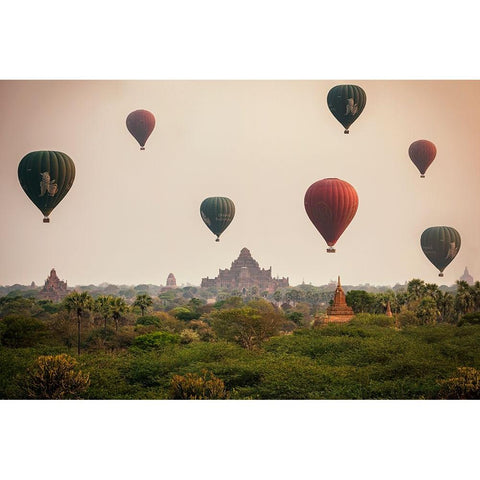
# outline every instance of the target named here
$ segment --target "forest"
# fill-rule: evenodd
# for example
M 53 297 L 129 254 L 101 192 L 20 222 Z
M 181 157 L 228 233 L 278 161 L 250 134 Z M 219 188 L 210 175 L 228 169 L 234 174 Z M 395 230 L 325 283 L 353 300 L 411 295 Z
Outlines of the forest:
M 242 295 L 237 292 L 204 291 L 196 287 L 165 289 L 153 295 L 141 289 L 133 290 L 133 297 L 80 290 L 70 292 L 60 303 L 42 299 L 33 293 L 13 291 L 0 298 L 0 399 L 419 399 L 463 399 L 480 398 L 480 283 L 457 282 L 454 290 L 449 291 L 413 278 L 403 288 L 376 292 L 350 289 L 345 296 L 356 316 L 344 324 L 326 323 L 325 312 L 333 293 L 306 284 L 269 294 L 252 289 Z M 393 316 L 384 314 L 389 302 Z M 216 294 L 216 302 L 206 300 Z

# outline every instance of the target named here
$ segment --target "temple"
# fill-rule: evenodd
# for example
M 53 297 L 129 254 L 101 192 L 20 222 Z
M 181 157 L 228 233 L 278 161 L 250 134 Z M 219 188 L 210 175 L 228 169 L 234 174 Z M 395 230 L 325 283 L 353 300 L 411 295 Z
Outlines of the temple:
M 166 285 L 167 288 L 177 288 L 176 279 L 173 273 L 170 273 L 167 278 Z
M 325 320 L 328 323 L 341 323 L 350 321 L 354 315 L 352 308 L 347 305 L 346 301 L 346 297 L 340 282 L 340 276 L 338 276 L 338 281 L 334 296 L 332 305 L 327 308 L 327 316 Z
M 470 275 L 467 267 L 465 267 L 464 274 L 461 276 L 459 280 L 462 281 L 466 281 L 469 285 L 473 285 L 474 281 L 473 277 Z
M 61 301 L 67 294 L 67 282 L 59 279 L 54 268 L 52 268 L 49 277 L 45 280 L 45 284 L 43 288 L 40 293 L 40 296 L 45 299 L 48 299 L 54 301 Z
M 260 269 L 258 262 L 252 258 L 250 251 L 243 247 L 238 258 L 232 262 L 230 269 L 219 269 L 219 274 L 215 279 L 203 278 L 201 284 L 201 288 L 215 287 L 233 290 L 239 290 L 244 294 L 248 288 L 257 287 L 260 291 L 265 291 L 272 293 L 280 288 L 289 286 L 288 278 L 272 278 L 271 271 L 271 266 L 268 270 Z

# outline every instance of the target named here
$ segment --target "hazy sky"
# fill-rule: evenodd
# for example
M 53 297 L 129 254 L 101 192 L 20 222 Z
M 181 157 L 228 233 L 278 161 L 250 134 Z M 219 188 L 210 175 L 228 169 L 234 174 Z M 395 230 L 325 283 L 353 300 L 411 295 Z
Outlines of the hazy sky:
M 453 285 L 468 265 L 471 275 L 479 279 L 480 187 L 478 116 L 480 108 L 480 81 L 412 81 L 336 79 L 317 81 L 255 80 L 247 81 L 0 81 L 0 141 L 2 150 L 0 204 L 2 224 L 0 285 L 42 283 L 53 266 L 69 286 L 102 282 L 134 284 L 144 283 L 165 284 L 168 273 L 173 272 L 179 284 L 199 285 L 203 276 L 216 277 L 219 268 L 227 268 L 245 246 L 264 269 L 272 266 L 273 275 L 289 277 L 291 286 L 301 283 L 324 284 L 340 275 L 344 284 L 394 284 L 416 277 L 431 282 Z M 17 170 L 21 157 L 34 150 L 59 150 L 71 156 L 77 168 L 73 188 L 50 215 L 50 224 L 42 224 L 42 215 L 19 186 Z M 336 245 L 336 254 L 326 254 L 326 243 L 309 220 L 303 206 L 304 193 L 314 181 L 333 176 L 353 184 L 360 198 L 357 214 Z M 443 280 L 420 249 L 420 235 L 428 226 L 449 225 L 461 232 L 462 246 L 456 258 L 446 269 Z M 328 89 L 345 82 L 360 85 L 368 95 L 365 109 L 347 136 L 326 105 Z M 198 213 L 201 201 L 208 196 L 228 196 L 236 204 L 236 216 L 217 244 Z M 148 109 L 156 116 L 156 126 L 143 152 L 125 127 L 125 117 L 135 109 Z M 410 143 L 425 138 L 437 144 L 437 156 L 423 180 L 407 154 Z

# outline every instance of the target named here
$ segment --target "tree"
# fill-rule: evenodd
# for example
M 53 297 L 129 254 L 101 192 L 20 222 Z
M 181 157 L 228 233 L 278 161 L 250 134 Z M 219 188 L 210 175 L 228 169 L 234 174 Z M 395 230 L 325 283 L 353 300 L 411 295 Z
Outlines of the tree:
M 271 304 L 262 300 L 257 300 L 253 302 L 261 302 L 270 305 L 271 309 L 265 305 L 254 307 L 248 306 L 241 308 L 237 308 L 218 311 L 212 314 L 212 327 L 219 338 L 223 338 L 238 343 L 248 349 L 254 349 L 258 347 L 266 340 L 270 337 L 278 333 L 283 321 L 282 317 Z
M 94 310 L 102 316 L 104 320 L 104 329 L 106 332 L 107 326 L 107 319 L 112 315 L 111 309 L 111 305 L 113 297 L 111 296 L 101 295 L 95 299 L 94 306 Z
M 118 328 L 118 321 L 122 315 L 124 313 L 125 313 L 128 307 L 124 299 L 120 297 L 112 297 L 110 302 L 110 306 L 111 314 L 114 320 L 115 324 L 115 329 L 117 332 Z
M 280 303 L 283 297 L 283 296 L 280 290 L 276 290 L 273 294 L 273 299 L 278 303 Z
M 455 309 L 458 316 L 473 312 L 475 307 L 475 300 L 474 295 L 472 290 L 466 281 L 457 281 L 457 290 L 455 298 Z
M 171 383 L 171 399 L 197 400 L 204 400 L 222 399 L 229 398 L 223 381 L 212 373 L 204 369 L 201 374 L 188 373 L 183 376 L 177 375 L 173 376 Z
M 133 304 L 134 307 L 139 307 L 141 311 L 141 315 L 144 316 L 146 309 L 151 306 L 153 302 L 152 298 L 147 294 L 138 294 Z
M 85 291 L 81 293 L 75 291 L 70 294 L 66 296 L 64 300 L 64 304 L 66 308 L 69 312 L 74 312 L 77 317 L 77 354 L 80 355 L 80 348 L 81 326 L 81 318 L 83 314 L 91 309 L 93 304 L 93 300 L 89 293 Z
M 77 361 L 66 354 L 52 356 L 42 356 L 38 357 L 33 366 L 27 371 L 27 375 L 23 385 L 26 394 L 29 398 L 36 399 L 57 399 L 78 398 L 88 387 L 90 383 L 89 375 L 76 370 L 77 365 Z
M 0 323 L 0 343 L 3 345 L 16 348 L 21 347 L 29 347 L 34 345 L 44 333 L 46 329 L 45 325 L 40 321 L 36 319 L 19 315 L 14 315 L 12 314 L 5 317 Z
M 431 297 L 427 296 L 427 297 L 422 298 L 418 306 L 415 311 L 415 314 L 422 324 L 426 325 L 429 324 L 435 324 L 440 314 L 439 310 L 438 310 L 436 301 Z
M 346 293 L 346 301 L 347 305 L 351 307 L 355 313 L 362 313 L 369 312 L 374 300 L 373 295 L 363 290 L 351 290 Z
M 424 281 L 419 279 L 413 279 L 408 282 L 407 287 L 407 297 L 409 303 L 415 302 L 419 300 L 425 296 L 426 290 L 426 286 Z
M 452 294 L 448 292 L 441 292 L 441 293 L 437 301 L 437 305 L 439 309 L 442 321 L 452 321 L 454 314 L 454 298 Z
M 480 372 L 474 368 L 470 367 L 457 367 L 457 376 L 448 379 L 441 382 L 441 388 L 438 396 L 443 399 L 480 399 Z

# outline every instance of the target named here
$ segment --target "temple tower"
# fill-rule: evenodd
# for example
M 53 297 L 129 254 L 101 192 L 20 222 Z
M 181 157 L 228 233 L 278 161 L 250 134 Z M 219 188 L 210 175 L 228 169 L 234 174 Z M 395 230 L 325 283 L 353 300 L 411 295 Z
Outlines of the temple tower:
M 327 316 L 325 320 L 328 323 L 342 323 L 350 321 L 354 315 L 352 308 L 347 305 L 346 301 L 346 297 L 340 282 L 340 276 L 338 276 L 338 281 L 334 296 L 332 305 L 327 308 Z

